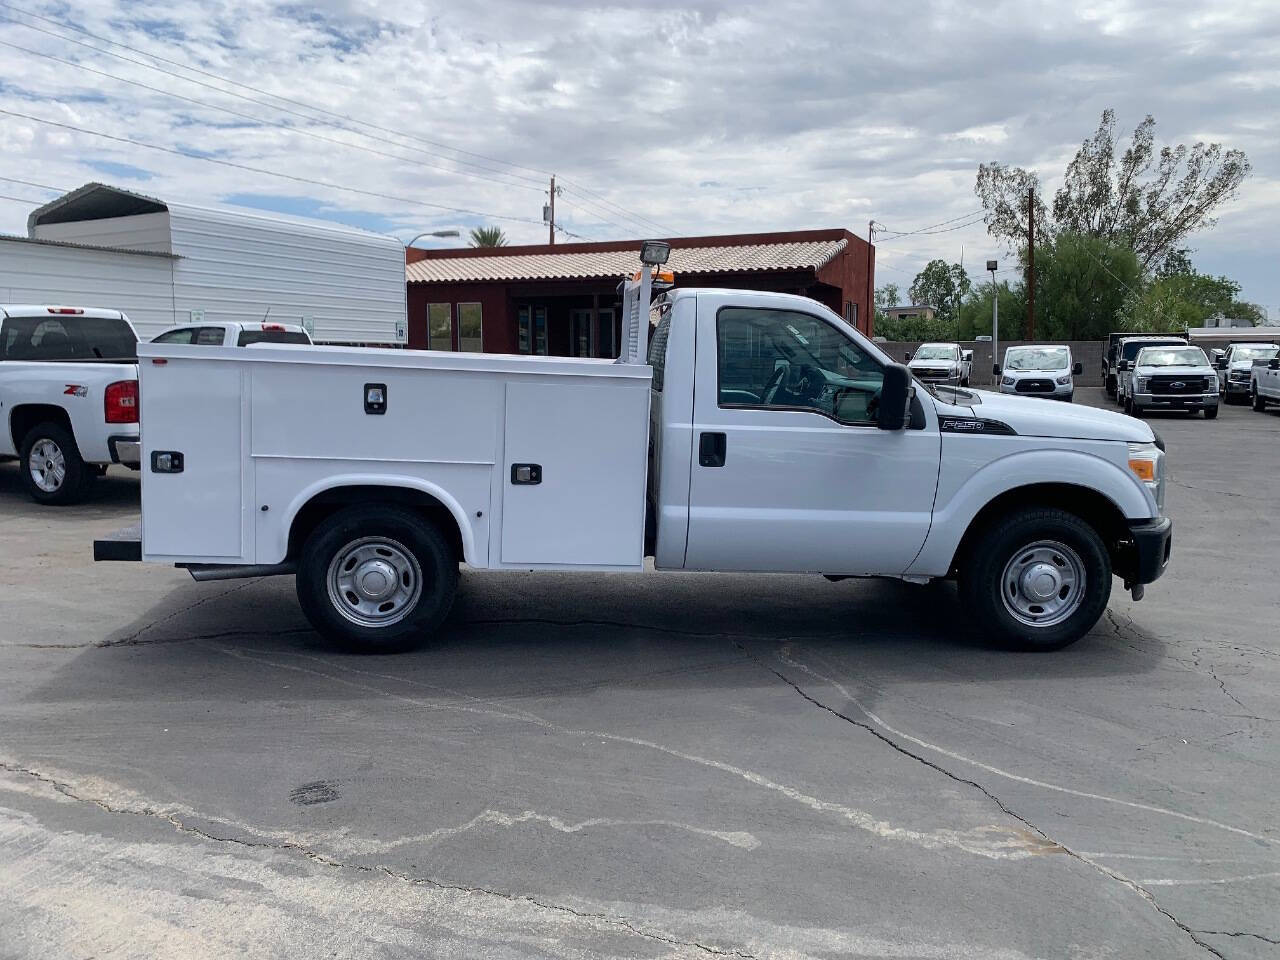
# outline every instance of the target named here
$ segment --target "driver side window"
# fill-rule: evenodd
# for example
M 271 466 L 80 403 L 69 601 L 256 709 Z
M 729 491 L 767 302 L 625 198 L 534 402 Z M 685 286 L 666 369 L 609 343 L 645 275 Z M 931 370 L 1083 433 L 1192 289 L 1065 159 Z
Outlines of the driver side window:
M 723 308 L 717 318 L 718 402 L 721 407 L 764 409 L 810 410 L 844 423 L 873 423 L 884 372 L 879 364 L 836 328 L 818 317 L 800 312 L 743 308 Z

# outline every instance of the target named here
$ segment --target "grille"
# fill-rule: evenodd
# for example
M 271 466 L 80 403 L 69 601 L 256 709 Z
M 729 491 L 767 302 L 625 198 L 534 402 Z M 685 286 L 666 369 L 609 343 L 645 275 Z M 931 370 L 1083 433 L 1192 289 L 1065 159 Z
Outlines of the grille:
M 947 369 L 931 368 L 919 368 L 916 372 L 918 376 L 924 379 L 929 379 L 933 378 L 940 379 L 944 379 L 951 375 Z
M 1150 393 L 1157 394 L 1175 395 L 1186 394 L 1199 394 L 1208 391 L 1208 385 L 1206 379 L 1198 376 L 1182 377 L 1172 375 L 1152 376 L 1149 385 Z
M 1016 391 L 1026 393 L 1052 392 L 1054 388 L 1054 384 L 1052 380 L 1048 379 L 1024 379 L 1018 381 L 1015 387 Z

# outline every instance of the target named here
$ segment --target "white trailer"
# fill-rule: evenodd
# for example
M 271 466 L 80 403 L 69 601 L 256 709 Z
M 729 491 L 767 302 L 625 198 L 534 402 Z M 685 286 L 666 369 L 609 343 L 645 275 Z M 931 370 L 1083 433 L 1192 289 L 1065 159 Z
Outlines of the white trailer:
M 132 318 L 141 338 L 148 340 L 174 325 L 207 322 L 263 323 L 264 319 L 301 325 L 320 343 L 403 345 L 407 340 L 404 247 L 398 239 L 337 224 L 289 217 L 245 208 L 201 206 L 158 199 L 93 182 L 34 210 L 28 217 L 28 237 L 0 241 L 0 296 L 17 303 L 83 303 L 123 310 Z
M 1163 515 L 1164 451 L 1147 424 L 1115 413 L 920 383 L 833 312 L 806 297 L 738 290 L 675 290 L 661 301 L 644 363 L 648 271 L 627 286 L 622 360 L 351 350 L 287 345 L 248 348 L 140 344 L 143 478 L 141 533 L 96 543 L 95 557 L 186 565 L 197 579 L 296 573 L 299 602 L 313 625 L 332 640 L 360 650 L 387 651 L 420 642 L 442 623 L 452 603 L 460 561 L 479 569 L 642 571 L 647 555 L 657 568 L 897 577 L 914 582 L 956 577 L 974 619 L 1003 641 L 1035 649 L 1057 648 L 1080 638 L 1102 616 L 1115 574 L 1136 597 L 1162 573 L 1169 558 L 1171 521 Z

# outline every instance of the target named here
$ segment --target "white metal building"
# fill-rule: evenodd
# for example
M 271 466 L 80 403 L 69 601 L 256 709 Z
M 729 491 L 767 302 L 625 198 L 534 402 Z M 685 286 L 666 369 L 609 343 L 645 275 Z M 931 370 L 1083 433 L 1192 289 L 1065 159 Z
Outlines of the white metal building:
M 306 324 L 316 342 L 402 344 L 407 340 L 404 248 L 399 239 L 341 225 L 231 207 L 206 207 L 165 201 L 93 182 L 34 210 L 28 218 L 28 238 L 0 236 L 0 298 L 11 303 L 56 303 L 119 308 L 129 315 L 144 340 L 172 325 L 202 320 L 257 322 L 265 319 Z

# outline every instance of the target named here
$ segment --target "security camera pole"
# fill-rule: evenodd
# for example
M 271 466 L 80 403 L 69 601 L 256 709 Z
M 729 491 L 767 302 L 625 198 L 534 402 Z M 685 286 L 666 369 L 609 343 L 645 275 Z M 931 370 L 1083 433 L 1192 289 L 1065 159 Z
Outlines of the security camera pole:
M 992 360 L 993 377 L 999 376 L 998 347 L 998 290 L 996 286 L 996 273 L 999 263 L 995 260 L 987 260 L 986 269 L 991 272 L 992 280 L 993 309 Z

